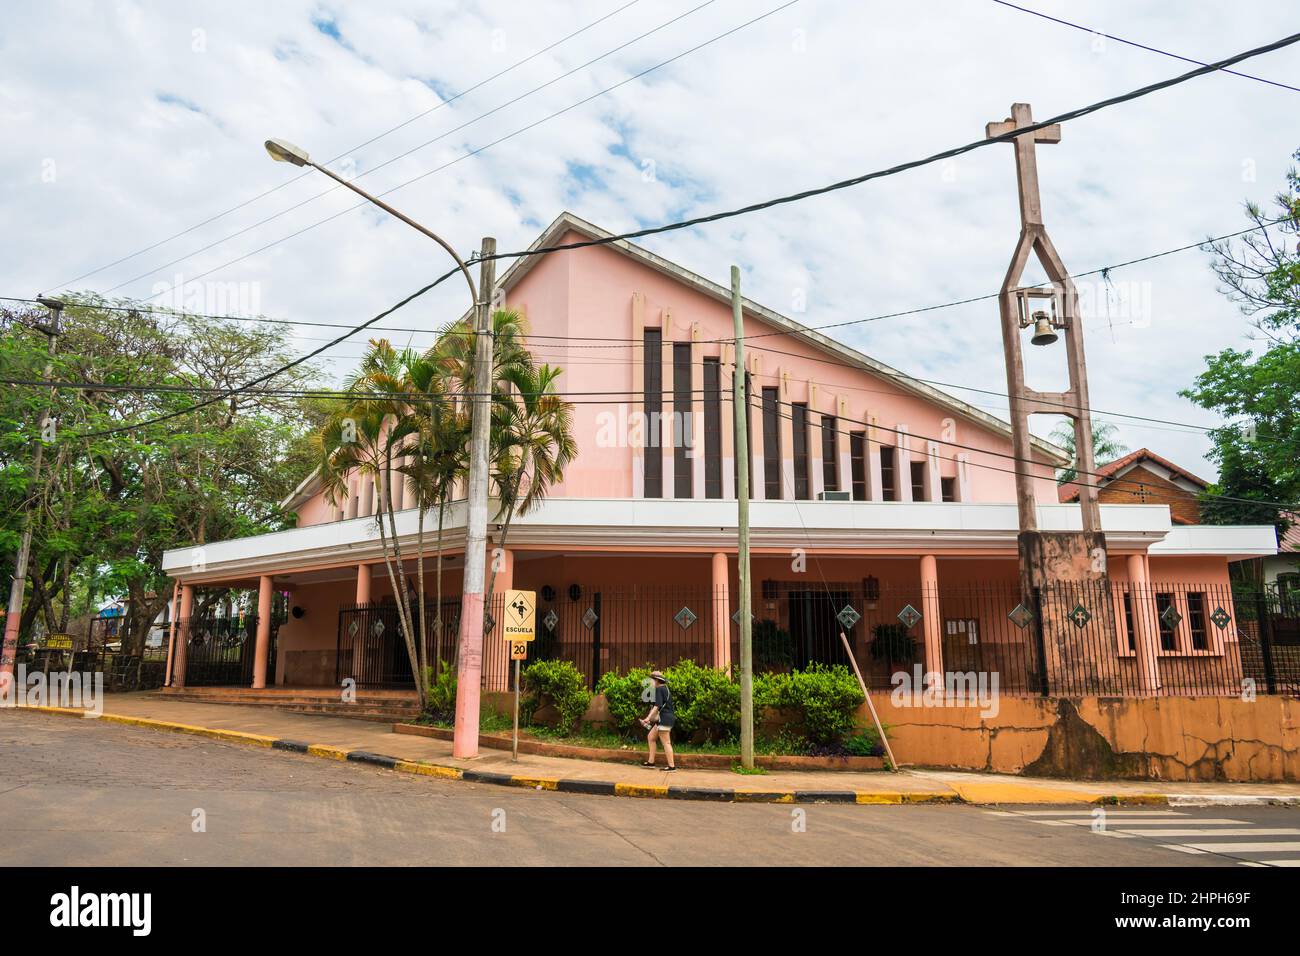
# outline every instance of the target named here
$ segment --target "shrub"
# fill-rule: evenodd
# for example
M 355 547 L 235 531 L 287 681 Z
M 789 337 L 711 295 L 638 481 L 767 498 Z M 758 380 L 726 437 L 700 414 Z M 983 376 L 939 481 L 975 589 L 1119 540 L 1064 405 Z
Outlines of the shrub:
M 774 670 L 785 670 L 792 666 L 793 661 L 791 636 L 789 631 L 781 628 L 774 620 L 767 619 L 754 622 L 752 629 L 752 655 L 753 667 L 756 672 L 764 672 Z
M 767 705 L 794 712 L 807 738 L 815 744 L 833 744 L 841 741 L 855 729 L 854 712 L 866 700 L 856 679 L 846 666 L 812 663 L 806 670 L 769 676 L 764 692 Z
M 675 735 L 685 740 L 700 735 L 709 740 L 729 739 L 738 735 L 740 718 L 740 692 L 738 683 L 730 680 L 727 671 L 698 665 L 689 659 L 664 669 L 676 712 Z M 605 694 L 611 719 L 619 733 L 629 737 L 643 730 L 638 722 L 652 707 L 653 691 L 649 681 L 650 668 L 634 668 L 625 675 L 607 673 L 598 681 L 597 692 Z
M 874 628 L 874 638 L 870 646 L 870 654 L 874 660 L 909 661 L 914 658 L 916 650 L 916 641 L 902 624 L 881 623 Z
M 684 740 L 699 736 L 707 740 L 729 739 L 738 736 L 740 727 L 740 684 L 731 680 L 725 670 L 699 666 L 688 659 L 664 670 L 672 693 L 677 717 L 676 728 Z
M 522 671 L 523 685 L 526 701 L 521 702 L 521 707 L 527 714 L 532 714 L 544 699 L 553 704 L 559 715 L 557 729 L 561 735 L 567 735 L 573 731 L 586 711 L 593 695 L 587 690 L 584 676 L 571 662 L 562 660 L 538 660 Z
M 426 668 L 426 679 L 428 690 L 426 705 L 426 713 L 436 719 L 443 719 L 454 715 L 457 690 L 457 669 L 440 660 L 438 675 L 434 677 L 432 668 Z
M 611 720 L 619 733 L 627 737 L 641 729 L 637 722 L 649 709 L 652 698 L 647 691 L 650 668 L 633 668 L 625 675 L 621 676 L 614 672 L 608 672 L 602 675 L 597 684 L 596 691 L 605 695 Z

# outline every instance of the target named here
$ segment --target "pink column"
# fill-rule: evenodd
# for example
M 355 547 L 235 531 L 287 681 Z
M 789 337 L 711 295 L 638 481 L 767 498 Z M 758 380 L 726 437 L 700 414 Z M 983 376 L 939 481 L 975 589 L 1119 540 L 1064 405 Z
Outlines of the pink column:
M 934 555 L 922 555 L 920 559 L 920 577 L 922 604 L 921 610 L 923 627 L 926 682 L 937 680 L 937 688 L 941 689 L 944 685 L 942 650 L 942 626 L 937 573 L 937 563 Z
M 177 615 L 178 622 L 175 659 L 175 673 L 173 677 L 172 686 L 179 688 L 184 688 L 185 684 L 187 657 L 187 647 L 191 624 L 190 619 L 193 606 L 193 585 L 182 585 L 180 592 L 180 609 Z
M 371 594 L 372 569 L 370 565 L 360 563 L 357 568 L 357 577 L 355 603 L 359 605 L 369 603 Z
M 165 677 L 164 686 L 172 686 L 172 670 L 175 646 L 176 622 L 178 611 L 180 583 L 177 579 L 174 583 L 172 598 L 169 609 L 169 629 L 168 648 L 165 669 Z
M 1130 584 L 1130 598 L 1135 635 L 1134 640 L 1138 671 L 1139 687 L 1144 693 L 1157 693 L 1160 687 L 1159 666 L 1159 643 L 1158 628 L 1152 627 L 1155 614 L 1155 607 L 1150 589 L 1146 558 L 1145 554 L 1135 554 L 1127 556 L 1127 567 Z
M 712 557 L 713 628 L 714 666 L 718 668 L 727 668 L 731 665 L 730 616 L 728 556 L 725 552 L 715 552 Z
M 253 689 L 265 689 L 269 654 L 271 621 L 273 602 L 273 582 L 271 577 L 264 575 L 259 578 L 258 615 L 253 668 Z

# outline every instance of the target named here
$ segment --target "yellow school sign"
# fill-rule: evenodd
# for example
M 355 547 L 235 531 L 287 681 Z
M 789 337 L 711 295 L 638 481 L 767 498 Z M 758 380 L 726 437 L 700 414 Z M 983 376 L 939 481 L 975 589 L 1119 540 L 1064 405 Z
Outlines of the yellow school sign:
M 505 618 L 503 628 L 503 637 L 510 642 L 532 642 L 535 638 L 536 592 L 527 590 L 506 590 L 505 595 Z

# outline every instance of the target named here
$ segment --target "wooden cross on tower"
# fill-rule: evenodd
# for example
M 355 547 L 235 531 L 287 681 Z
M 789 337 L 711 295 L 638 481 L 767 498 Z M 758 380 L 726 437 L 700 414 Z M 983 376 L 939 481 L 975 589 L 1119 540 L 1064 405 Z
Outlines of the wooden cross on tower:
M 986 125 L 986 138 L 1009 141 L 1015 149 L 1021 224 L 1019 240 L 1000 293 L 1000 306 L 1016 467 L 1017 499 L 1021 533 L 1037 531 L 1034 479 L 1029 462 L 1034 453 L 1027 421 L 1031 414 L 1066 415 L 1074 420 L 1082 523 L 1085 532 L 1101 532 L 1096 490 L 1086 368 L 1075 286 L 1052 243 L 1043 224 L 1035 150 L 1038 143 L 1058 144 L 1062 136 L 1059 123 L 1028 131 L 1034 124 L 1029 104 L 1013 103 L 1010 118 Z M 1042 392 L 1025 386 L 1021 331 L 1034 320 L 1033 303 L 1049 303 L 1050 315 L 1043 320 L 1065 337 L 1070 388 L 1061 392 Z M 1034 253 L 1050 280 L 1050 287 L 1020 288 L 1020 283 L 1030 255 Z M 1055 341 L 1053 333 L 1041 341 Z
M 1061 124 L 1053 124 L 1026 134 L 1018 135 L 1012 141 L 1015 147 L 1022 223 L 1043 224 L 1036 163 L 1035 147 L 1037 143 L 1056 144 L 1061 141 Z M 986 139 L 992 139 L 1007 136 L 1017 130 L 1033 124 L 1030 104 L 1017 103 L 1012 105 L 1010 119 L 986 124 Z

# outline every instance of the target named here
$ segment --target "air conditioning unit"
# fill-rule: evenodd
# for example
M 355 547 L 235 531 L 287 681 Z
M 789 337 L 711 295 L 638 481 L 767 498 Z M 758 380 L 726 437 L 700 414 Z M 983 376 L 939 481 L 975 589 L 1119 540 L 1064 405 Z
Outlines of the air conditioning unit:
M 828 491 L 822 491 L 818 493 L 818 500 L 825 501 L 852 501 L 852 495 L 850 491 L 842 490 L 830 490 Z

